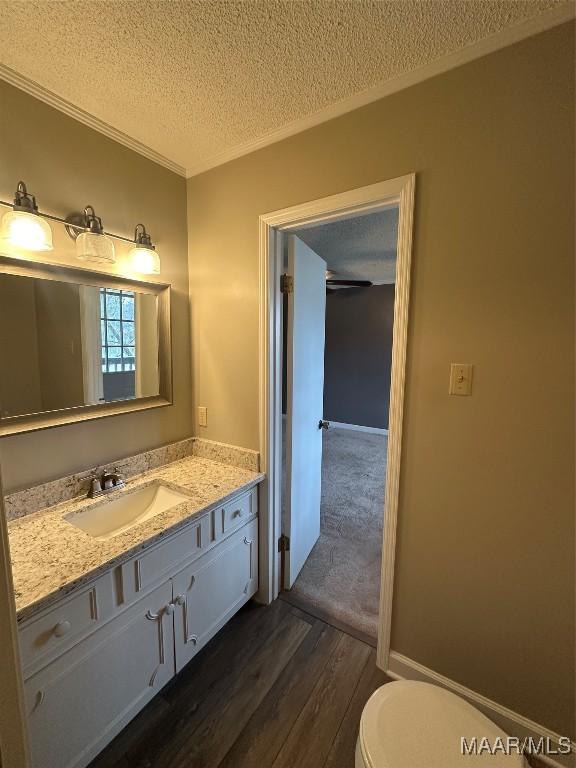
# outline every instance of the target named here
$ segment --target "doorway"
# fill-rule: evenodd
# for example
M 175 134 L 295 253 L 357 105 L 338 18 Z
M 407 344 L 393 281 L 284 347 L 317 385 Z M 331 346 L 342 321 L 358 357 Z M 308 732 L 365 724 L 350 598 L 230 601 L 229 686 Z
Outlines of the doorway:
M 300 296 L 283 292 L 283 375 L 282 386 L 283 466 L 282 507 L 284 517 L 291 502 L 291 515 L 304 513 L 306 520 L 314 522 L 312 542 L 305 546 L 310 526 L 295 532 L 295 551 L 300 549 L 296 575 L 289 549 L 291 573 L 284 572 L 282 599 L 372 645 L 377 643 L 383 525 L 398 230 L 398 205 L 379 211 L 306 228 L 284 235 L 284 268 L 290 276 L 297 264 L 289 265 L 289 253 L 295 239 L 308 262 L 318 262 L 321 273 L 315 287 L 299 286 Z M 299 362 L 294 356 L 305 354 L 298 334 L 303 333 L 305 343 L 324 347 Z M 294 425 L 294 419 L 308 420 L 310 430 L 305 437 L 299 434 L 303 425 Z M 285 534 L 295 527 L 288 518 L 282 521 Z M 320 480 L 320 499 L 313 498 L 317 488 L 312 473 Z M 320 458 L 308 455 L 317 440 Z M 309 380 L 312 375 L 319 381 L 317 390 Z M 300 401 L 313 397 L 312 408 Z M 303 501 L 298 495 L 301 488 L 307 496 Z M 296 427 L 295 441 L 290 437 Z
M 386 513 L 382 543 L 382 564 L 378 627 L 378 665 L 387 669 L 389 649 L 396 525 L 402 422 L 413 208 L 415 176 L 409 175 L 262 216 L 260 220 L 260 273 L 261 281 L 260 326 L 261 351 L 260 360 L 261 447 L 262 467 L 268 476 L 261 495 L 261 528 L 260 599 L 267 602 L 276 598 L 280 592 L 282 535 L 282 316 L 280 283 L 283 272 L 283 242 L 285 234 L 326 223 L 339 221 L 392 208 L 399 209 L 396 275 L 390 394 L 390 415 L 385 486 Z M 295 544 L 293 539 L 289 544 L 291 553 Z M 321 416 L 321 412 L 316 421 L 316 430 Z

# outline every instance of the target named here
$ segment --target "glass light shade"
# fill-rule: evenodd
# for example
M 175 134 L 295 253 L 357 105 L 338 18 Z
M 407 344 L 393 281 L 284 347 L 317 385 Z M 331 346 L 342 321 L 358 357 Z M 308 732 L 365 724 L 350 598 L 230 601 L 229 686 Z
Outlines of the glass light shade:
M 129 257 L 132 269 L 138 273 L 147 274 L 160 274 L 160 260 L 157 252 L 153 249 L 137 245 L 130 250 Z
M 92 232 L 83 232 L 76 238 L 76 255 L 79 260 L 98 262 L 115 262 L 115 250 L 113 241 L 105 235 Z
M 5 242 L 11 246 L 30 251 L 53 251 L 52 232 L 50 226 L 46 221 L 36 214 L 17 210 L 4 214 L 0 228 L 0 242 Z

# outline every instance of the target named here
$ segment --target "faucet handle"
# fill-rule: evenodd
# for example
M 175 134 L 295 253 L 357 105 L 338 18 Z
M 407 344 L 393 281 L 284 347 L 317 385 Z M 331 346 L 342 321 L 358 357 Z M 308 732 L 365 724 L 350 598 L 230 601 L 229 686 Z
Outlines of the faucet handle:
M 91 481 L 90 488 L 89 497 L 93 497 L 100 494 L 102 491 L 102 486 L 101 481 L 99 477 L 93 477 Z
M 119 469 L 120 468 L 116 467 L 111 474 L 114 482 L 114 485 L 118 485 L 121 486 L 126 483 L 125 482 L 125 478 L 123 474 Z
M 115 483 L 114 482 L 114 474 L 107 472 L 105 472 L 102 479 L 103 490 L 109 490 L 114 487 Z

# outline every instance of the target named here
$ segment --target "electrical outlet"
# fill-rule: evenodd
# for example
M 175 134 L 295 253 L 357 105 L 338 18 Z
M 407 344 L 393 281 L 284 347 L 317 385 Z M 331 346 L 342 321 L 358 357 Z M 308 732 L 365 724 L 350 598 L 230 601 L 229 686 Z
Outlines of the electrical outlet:
M 451 365 L 449 391 L 449 395 L 455 395 L 464 396 L 471 395 L 472 391 L 472 380 L 473 364 L 452 363 Z
M 207 407 L 199 406 L 198 409 L 198 424 L 203 427 L 207 427 Z

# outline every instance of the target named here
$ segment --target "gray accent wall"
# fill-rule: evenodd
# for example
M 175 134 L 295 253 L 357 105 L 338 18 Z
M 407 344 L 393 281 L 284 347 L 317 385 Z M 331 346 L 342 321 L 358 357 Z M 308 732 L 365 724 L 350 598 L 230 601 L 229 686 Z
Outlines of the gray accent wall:
M 326 420 L 388 429 L 393 318 L 395 285 L 381 285 L 363 289 L 345 289 L 327 294 L 324 397 L 324 417 Z

